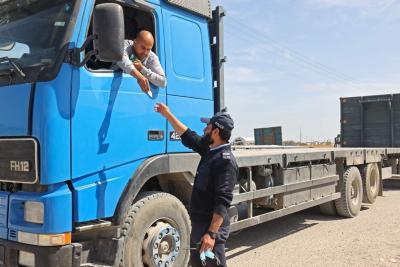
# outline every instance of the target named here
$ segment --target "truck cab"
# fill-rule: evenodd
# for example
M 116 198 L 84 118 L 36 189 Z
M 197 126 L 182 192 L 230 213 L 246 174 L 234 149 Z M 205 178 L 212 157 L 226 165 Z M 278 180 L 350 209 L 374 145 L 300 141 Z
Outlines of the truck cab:
M 222 36 L 224 11 L 220 6 L 211 12 L 210 0 L 0 0 L 0 266 L 109 266 L 146 267 L 187 266 L 189 258 L 191 222 L 187 211 L 199 157 L 182 146 L 179 136 L 153 108 L 157 102 L 166 103 L 183 123 L 200 134 L 204 127 L 198 118 L 210 116 L 224 106 L 223 65 L 225 61 Z M 232 147 L 240 171 L 229 212 L 231 231 L 237 231 L 316 206 L 325 214 L 352 218 L 360 213 L 362 202 L 372 204 L 383 191 L 383 181 L 399 168 L 400 148 L 393 147 L 381 148 L 266 148 L 262 146 Z M 135 78 L 115 68 L 115 63 L 122 59 L 125 39 L 132 40 L 141 29 L 149 30 L 155 38 L 153 51 L 159 58 L 167 78 L 167 86 L 163 88 L 151 87 L 152 94 L 143 93 Z
M 0 2 L 0 237 L 0 264 L 8 266 L 78 266 L 91 263 L 114 266 L 162 266 L 187 264 L 188 257 L 190 224 L 186 210 L 198 158 L 181 145 L 179 136 L 153 108 L 157 102 L 167 103 L 177 116 L 192 129 L 202 134 L 203 126 L 198 118 L 210 116 L 223 105 L 223 72 L 222 25 L 223 9 L 211 12 L 209 0 L 184 1 L 166 0 L 66 0 L 5 0 Z M 140 29 L 150 30 L 156 40 L 153 50 L 159 58 L 168 80 L 166 88 L 151 86 L 152 96 L 142 92 L 135 78 L 112 66 L 121 59 L 124 40 L 133 40 Z M 151 207 L 164 210 L 153 217 L 146 213 Z M 156 251 L 149 248 L 155 244 L 163 247 Z M 167 209 L 173 214 L 164 214 Z

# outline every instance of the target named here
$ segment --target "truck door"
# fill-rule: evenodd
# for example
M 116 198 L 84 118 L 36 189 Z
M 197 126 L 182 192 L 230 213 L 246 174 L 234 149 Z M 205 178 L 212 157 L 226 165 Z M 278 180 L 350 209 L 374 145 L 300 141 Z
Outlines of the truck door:
M 199 117 L 210 117 L 213 113 L 212 73 L 211 66 L 211 58 L 210 45 L 207 20 L 166 3 L 163 4 L 163 17 L 165 37 L 166 65 L 166 74 L 168 78 L 167 97 L 167 101 L 170 108 L 180 120 L 201 135 L 205 125 L 200 122 Z M 181 144 L 178 137 L 174 134 L 173 128 L 169 124 L 167 131 L 168 135 L 167 148 L 168 152 L 175 152 L 188 151 Z
M 72 149 L 72 177 L 77 177 L 148 157 L 157 154 L 165 153 L 166 147 L 165 135 L 166 127 L 166 120 L 153 110 L 156 102 L 166 102 L 166 89 L 152 87 L 153 97 L 142 92 L 135 78 L 120 71 L 113 71 L 109 63 L 92 60 L 85 66 L 74 71 L 72 94 L 72 135 L 71 139 Z M 161 12 L 159 7 L 155 6 L 153 10 L 140 10 L 132 6 L 124 5 L 125 27 L 126 39 L 133 39 L 138 29 L 146 29 L 152 32 L 155 37 L 155 44 L 154 51 L 158 55 L 163 66 L 165 61 L 164 48 L 162 40 L 163 36 L 162 19 L 159 15 Z M 91 26 L 86 29 L 81 29 L 80 41 L 85 40 L 87 35 L 91 35 Z

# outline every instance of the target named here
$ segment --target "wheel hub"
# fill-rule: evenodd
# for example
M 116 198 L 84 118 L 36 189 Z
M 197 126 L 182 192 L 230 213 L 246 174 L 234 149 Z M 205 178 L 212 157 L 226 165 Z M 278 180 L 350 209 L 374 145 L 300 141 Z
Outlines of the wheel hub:
M 162 221 L 158 221 L 149 228 L 143 241 L 143 263 L 150 267 L 171 267 L 176 260 L 180 250 L 180 235 L 178 231 L 173 226 L 168 223 Z
M 166 241 L 162 241 L 164 242 L 161 242 L 160 246 L 160 250 L 162 254 L 164 254 L 168 253 L 169 249 L 169 243 Z
M 358 186 L 357 182 L 353 182 L 351 188 L 351 199 L 354 204 L 356 204 L 358 201 Z
M 374 170 L 371 174 L 370 179 L 370 186 L 374 192 L 378 190 L 378 181 L 379 173 L 378 173 L 375 171 Z

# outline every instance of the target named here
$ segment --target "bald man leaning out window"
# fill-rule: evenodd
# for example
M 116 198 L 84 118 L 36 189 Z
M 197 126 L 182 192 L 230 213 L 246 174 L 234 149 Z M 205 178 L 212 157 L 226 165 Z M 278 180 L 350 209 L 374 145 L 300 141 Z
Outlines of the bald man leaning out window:
M 149 31 L 141 30 L 133 41 L 129 40 L 125 40 L 124 47 L 124 53 L 122 61 L 116 63 L 124 72 L 129 74 L 136 78 L 141 88 L 144 92 L 148 92 L 150 90 L 148 81 L 156 86 L 161 87 L 166 87 L 167 81 L 158 57 L 152 50 L 154 43 L 154 37 Z

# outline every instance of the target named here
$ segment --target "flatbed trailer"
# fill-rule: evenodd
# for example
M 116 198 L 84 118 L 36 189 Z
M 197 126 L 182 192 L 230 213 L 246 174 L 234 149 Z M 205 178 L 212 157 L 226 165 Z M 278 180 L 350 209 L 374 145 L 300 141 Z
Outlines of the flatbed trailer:
M 292 148 L 273 149 L 252 147 L 238 147 L 232 147 L 240 169 L 239 190 L 234 193 L 231 231 L 236 231 L 315 206 L 320 206 L 322 212 L 331 215 L 340 215 L 346 217 L 354 217 L 359 213 L 362 202 L 373 203 L 378 195 L 382 195 L 382 180 L 392 177 L 392 168 L 389 163 L 393 160 L 398 160 L 400 153 L 400 149 L 396 148 Z M 247 214 L 243 216 L 237 216 L 239 207 L 241 203 L 246 203 Z

